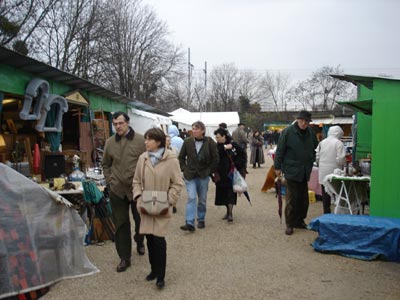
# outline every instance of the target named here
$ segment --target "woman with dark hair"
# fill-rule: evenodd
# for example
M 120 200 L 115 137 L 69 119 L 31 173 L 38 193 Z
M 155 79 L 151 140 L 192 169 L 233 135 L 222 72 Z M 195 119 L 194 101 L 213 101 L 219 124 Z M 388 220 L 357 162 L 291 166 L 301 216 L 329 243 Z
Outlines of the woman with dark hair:
M 140 233 L 146 235 L 149 259 L 151 267 L 151 272 L 147 275 L 146 280 L 151 281 L 157 278 L 156 285 L 159 288 L 163 288 L 165 284 L 164 280 L 166 265 L 166 242 L 165 238 L 172 213 L 172 208 L 180 197 L 180 193 L 183 186 L 183 182 L 178 160 L 175 154 L 170 150 L 166 149 L 166 136 L 162 130 L 158 128 L 151 128 L 144 134 L 146 150 L 139 158 L 133 180 L 133 193 L 134 199 L 137 199 L 137 207 L 141 215 Z M 162 191 L 167 192 L 169 205 L 169 209 L 166 214 L 158 215 L 150 215 L 141 210 L 142 196 L 142 191 Z
M 257 163 L 259 168 L 261 166 L 260 165 L 265 163 L 263 148 L 263 139 L 258 130 L 255 130 L 251 139 L 250 140 L 250 148 L 251 152 L 250 159 L 250 163 L 253 164 L 253 168 L 256 168 Z
M 246 156 L 244 151 L 237 143 L 233 142 L 231 137 L 225 129 L 219 128 L 214 133 L 216 139 L 219 158 L 219 162 L 217 170 L 214 173 L 213 180 L 216 185 L 215 205 L 220 206 L 226 206 L 227 210 L 226 215 L 222 218 L 228 220 L 228 222 L 233 222 L 233 207 L 237 202 L 237 195 L 233 190 L 232 178 L 230 172 L 232 165 L 233 164 L 240 173 L 245 177 L 246 161 Z

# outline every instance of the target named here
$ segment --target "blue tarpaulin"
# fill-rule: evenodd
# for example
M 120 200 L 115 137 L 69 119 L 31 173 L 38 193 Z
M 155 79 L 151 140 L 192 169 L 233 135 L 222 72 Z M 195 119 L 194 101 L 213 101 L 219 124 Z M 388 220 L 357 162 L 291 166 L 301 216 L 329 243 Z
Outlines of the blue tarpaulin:
M 379 258 L 390 261 L 400 262 L 400 219 L 377 217 L 358 215 L 332 214 L 326 214 L 311 221 L 309 225 L 309 229 L 319 232 L 319 235 L 312 245 L 316 251 L 339 254 L 345 256 L 365 260 L 371 260 Z

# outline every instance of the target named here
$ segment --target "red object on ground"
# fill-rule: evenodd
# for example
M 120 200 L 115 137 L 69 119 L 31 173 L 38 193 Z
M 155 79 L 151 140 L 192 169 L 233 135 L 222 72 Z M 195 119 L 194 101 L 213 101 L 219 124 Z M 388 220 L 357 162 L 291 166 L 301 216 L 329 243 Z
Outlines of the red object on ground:
M 40 174 L 40 154 L 39 145 L 36 143 L 34 147 L 33 160 L 33 173 L 36 174 Z

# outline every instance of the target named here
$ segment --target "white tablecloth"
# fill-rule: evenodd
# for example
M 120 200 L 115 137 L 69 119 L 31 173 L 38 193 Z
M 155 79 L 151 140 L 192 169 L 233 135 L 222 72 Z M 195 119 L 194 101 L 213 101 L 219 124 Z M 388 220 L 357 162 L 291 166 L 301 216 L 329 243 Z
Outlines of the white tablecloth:
M 334 199 L 335 209 L 335 213 L 360 213 L 361 205 L 364 203 L 369 203 L 368 191 L 370 183 L 370 177 L 366 176 L 358 177 L 342 176 L 334 174 L 328 174 L 324 179 L 323 184 L 326 191 Z

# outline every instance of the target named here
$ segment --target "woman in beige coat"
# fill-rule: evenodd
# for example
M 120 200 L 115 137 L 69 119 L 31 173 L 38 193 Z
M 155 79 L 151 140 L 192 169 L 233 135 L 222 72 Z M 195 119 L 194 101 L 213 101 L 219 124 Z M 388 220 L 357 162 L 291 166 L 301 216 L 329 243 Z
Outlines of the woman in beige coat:
M 158 288 L 163 288 L 165 284 L 164 280 L 166 264 L 166 242 L 165 237 L 170 219 L 172 214 L 172 208 L 176 203 L 179 198 L 183 183 L 182 176 L 176 155 L 170 150 L 165 148 L 166 137 L 163 131 L 157 128 L 151 128 L 145 134 L 145 143 L 147 151 L 140 156 L 137 165 L 133 181 L 133 191 L 134 199 L 137 199 L 137 204 L 138 210 L 141 214 L 140 233 L 146 235 L 149 259 L 151 267 L 151 272 L 146 278 L 147 282 L 157 279 L 156 284 Z M 143 213 L 140 208 L 142 201 L 142 190 L 157 191 L 165 191 L 168 195 L 169 209 L 166 214 L 154 216 Z

